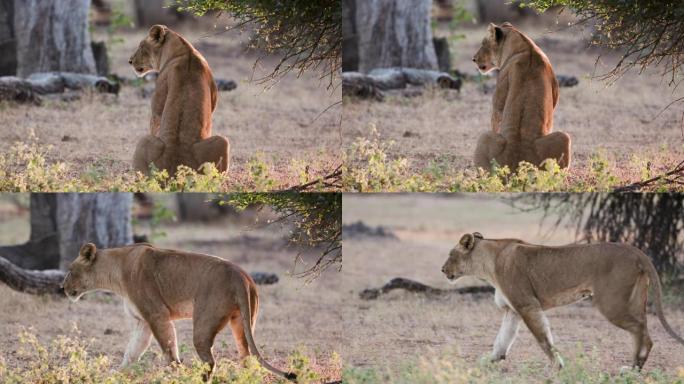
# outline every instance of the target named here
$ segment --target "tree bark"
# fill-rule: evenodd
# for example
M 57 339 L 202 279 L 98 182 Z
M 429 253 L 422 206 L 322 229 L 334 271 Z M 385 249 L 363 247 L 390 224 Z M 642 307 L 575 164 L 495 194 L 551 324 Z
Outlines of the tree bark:
M 3 52 L 0 56 L 0 76 L 12 76 L 16 74 L 17 61 L 16 52 L 16 37 L 14 31 L 14 0 L 0 0 L 0 52 Z
M 90 0 L 14 0 L 14 26 L 17 43 L 17 74 L 21 77 L 26 77 L 35 72 L 60 71 L 82 73 L 95 73 L 96 69 L 91 44 L 88 27 L 88 16 Z
M 355 24 L 357 36 L 359 61 L 359 71 L 366 72 L 376 68 L 399 67 L 406 67 L 422 69 L 437 69 L 437 59 L 433 44 L 430 20 L 431 10 L 431 0 L 365 0 L 355 2 L 356 10 Z

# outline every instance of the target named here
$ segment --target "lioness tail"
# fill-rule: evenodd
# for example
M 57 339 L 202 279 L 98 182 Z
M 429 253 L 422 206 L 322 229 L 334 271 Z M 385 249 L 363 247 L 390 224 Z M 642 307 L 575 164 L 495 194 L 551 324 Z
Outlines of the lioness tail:
M 684 345 L 684 339 L 674 331 L 667 321 L 664 315 L 661 298 L 662 296 L 662 291 L 659 277 L 655 268 L 649 257 L 639 250 L 639 252 L 643 267 L 647 270 L 650 280 L 653 282 L 655 297 L 656 314 L 667 333 L 679 342 Z
M 251 306 L 249 297 L 250 293 L 249 289 L 247 289 L 244 295 L 238 294 L 238 303 L 243 322 L 243 327 L 249 348 L 261 365 L 268 370 L 275 374 L 291 381 L 296 382 L 297 378 L 296 374 L 289 372 L 284 372 L 272 366 L 262 358 L 253 338 L 251 323 Z

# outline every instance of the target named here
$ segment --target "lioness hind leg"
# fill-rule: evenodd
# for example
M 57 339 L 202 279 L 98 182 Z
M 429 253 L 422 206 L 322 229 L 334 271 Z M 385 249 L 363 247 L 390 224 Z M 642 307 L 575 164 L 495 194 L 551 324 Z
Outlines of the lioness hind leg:
M 571 141 L 570 136 L 563 132 L 559 132 L 557 131 L 540 138 L 535 141 L 535 146 L 538 156 L 542 161 L 551 158 L 557 161 L 561 168 L 566 168 L 570 166 L 571 160 Z
M 595 305 L 599 310 L 610 322 L 618 327 L 627 331 L 631 334 L 633 341 L 633 366 L 641 369 L 645 363 L 650 353 L 653 343 L 649 335 L 647 326 L 646 305 L 648 290 L 648 278 L 643 274 L 637 278 L 636 284 L 629 289 L 620 288 L 614 290 L 609 288 L 618 287 L 616 283 L 608 287 L 596 291 L 594 295 L 594 301 Z
M 208 381 L 214 371 L 215 362 L 212 349 L 216 335 L 225 327 L 227 320 L 223 314 L 219 313 L 215 314 L 205 313 L 199 313 L 195 312 L 193 319 L 193 343 L 197 353 L 201 360 L 209 365 L 209 371 L 204 373 L 203 377 L 204 381 Z
M 241 316 L 242 315 L 238 313 L 237 315 L 231 318 L 230 323 L 231 330 L 237 346 L 239 358 L 240 360 L 244 360 L 246 357 L 250 356 L 250 353 Z
M 220 172 L 226 172 L 229 168 L 230 143 L 227 138 L 217 135 L 198 142 L 193 145 L 193 152 L 198 166 L 199 166 L 207 162 L 214 163 L 219 171 Z
M 523 320 L 528 328 L 532 333 L 540 346 L 544 352 L 551 361 L 554 366 L 560 369 L 564 366 L 564 362 L 555 348 L 553 343 L 553 339 L 548 321 L 548 320 L 539 306 L 518 311 Z
M 150 135 L 146 135 L 138 141 L 134 154 L 133 161 L 134 169 L 146 175 L 149 175 L 150 165 L 160 158 L 162 156 L 165 146 L 164 142 L 155 136 Z
M 500 158 L 506 146 L 506 139 L 498 133 L 490 132 L 486 132 L 479 137 L 475 152 L 474 161 L 476 167 L 485 169 L 486 170 L 491 170 L 492 160 L 496 159 L 501 166 Z
M 520 318 L 514 311 L 508 308 L 505 311 L 502 323 L 499 331 L 495 340 L 491 359 L 493 361 L 497 361 L 505 359 L 517 335 L 520 322 Z

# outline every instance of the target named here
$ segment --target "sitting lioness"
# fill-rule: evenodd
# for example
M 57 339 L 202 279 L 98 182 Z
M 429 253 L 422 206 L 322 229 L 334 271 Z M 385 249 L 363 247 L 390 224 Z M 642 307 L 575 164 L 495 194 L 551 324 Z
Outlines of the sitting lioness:
M 208 364 L 211 369 L 204 375 L 205 382 L 211 376 L 215 363 L 212 350 L 215 337 L 228 323 L 231 327 L 241 360 L 253 353 L 262 366 L 274 373 L 291 380 L 297 379 L 293 373 L 285 373 L 273 367 L 262 358 L 253 339 L 253 332 L 258 313 L 259 301 L 256 285 L 250 275 L 233 263 L 214 256 L 157 248 L 147 244 L 138 244 L 124 247 L 98 250 L 93 243 L 83 245 L 78 256 L 71 264 L 63 284 L 64 291 L 71 301 L 76 302 L 84 293 L 95 290 L 107 290 L 120 295 L 124 300 L 124 311 L 134 320 L 135 326 L 122 362 L 122 368 L 137 361 L 146 350 L 154 336 L 168 362 L 179 362 L 175 329 L 172 320 L 187 318 L 193 318 L 193 342 L 200 359 Z
M 490 24 L 480 47 L 473 59 L 483 74 L 499 68 L 496 87 L 493 97 L 493 109 L 491 119 L 492 130 L 481 135 L 478 141 L 474 158 L 475 166 L 489 170 L 494 159 L 499 166 L 507 166 L 514 172 L 522 160 L 539 166 L 547 159 L 555 159 L 562 168 L 569 167 L 571 160 L 571 141 L 569 136 L 562 132 L 551 132 L 553 127 L 553 112 L 558 102 L 559 92 L 558 83 L 548 58 L 531 39 L 516 29 L 509 23 L 504 23 L 500 26 Z
M 214 163 L 220 172 L 228 171 L 230 146 L 226 137 L 216 135 L 212 137 L 212 124 L 211 117 L 217 102 L 217 88 L 208 64 L 204 58 L 190 43 L 177 33 L 162 25 L 154 25 L 146 38 L 141 41 L 137 50 L 131 57 L 129 61 L 138 75 L 142 76 L 151 71 L 159 71 L 154 92 L 151 102 L 152 115 L 150 123 L 150 133 L 142 138 L 138 143 L 134 154 L 133 163 L 135 170 L 148 175 L 151 163 L 158 169 L 166 169 L 172 176 L 180 165 L 185 165 L 197 170 L 205 162 Z
M 665 319 L 662 308 L 660 282 L 654 266 L 645 254 L 633 246 L 619 243 L 603 243 L 557 246 L 544 246 L 529 244 L 517 239 L 485 239 L 478 233 L 464 235 L 457 246 L 452 249 L 442 271 L 451 282 L 467 275 L 474 276 L 484 280 L 495 287 L 495 303 L 505 310 L 502 325 L 494 343 L 492 358 L 495 362 L 505 358 L 517 334 L 520 320 L 525 323 L 545 353 L 558 368 L 563 367 L 563 361 L 554 347 L 548 321 L 543 312 L 548 309 L 569 304 L 590 297 L 597 308 L 611 323 L 631 333 L 634 341 L 633 365 L 640 369 L 646 361 L 653 344 L 648 334 L 646 310 L 649 284 L 654 284 L 656 313 L 665 330 L 674 338 L 684 345 L 684 339 L 675 333 Z

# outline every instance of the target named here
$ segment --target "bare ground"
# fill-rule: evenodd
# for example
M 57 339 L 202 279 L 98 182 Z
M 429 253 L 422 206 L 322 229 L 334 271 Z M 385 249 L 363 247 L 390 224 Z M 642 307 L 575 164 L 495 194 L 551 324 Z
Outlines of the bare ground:
M 573 159 L 571 178 L 583 178 L 589 171 L 589 160 L 592 155 L 601 153 L 613 163 L 612 173 L 624 181 L 638 181 L 641 171 L 649 167 L 654 174 L 669 169 L 684 158 L 684 137 L 681 102 L 660 113 L 672 101 L 684 95 L 681 88 L 675 92 L 659 74 L 662 68 L 647 71 L 639 75 L 633 70 L 611 86 L 592 77 L 606 72 L 616 60 L 618 54 L 586 48 L 586 34 L 576 30 L 549 32 L 542 27 L 529 25 L 521 27 L 547 54 L 557 74 L 577 76 L 580 85 L 560 90 L 560 100 L 555 112 L 554 130 L 567 132 L 573 140 Z M 421 96 L 414 97 L 392 96 L 383 102 L 344 99 L 343 122 L 344 148 L 360 137 L 369 137 L 371 125 L 376 126 L 382 140 L 395 142 L 390 156 L 407 158 L 412 172 L 419 172 L 431 164 L 445 164 L 456 170 L 473 167 L 472 159 L 478 136 L 490 129 L 491 92 L 483 92 L 483 82 L 467 81 L 459 92 L 452 90 L 424 90 Z M 474 75 L 477 69 L 471 60 L 485 34 L 485 27 L 481 26 L 441 33 L 451 38 L 452 68 Z M 484 81 L 487 87 L 494 87 L 494 78 Z M 596 68 L 595 63 L 600 53 L 604 55 Z M 459 34 L 464 36 L 463 40 L 453 39 Z
M 339 272 L 331 271 L 309 285 L 303 285 L 305 281 L 287 276 L 297 251 L 286 246 L 285 231 L 275 226 L 251 230 L 255 225 L 228 220 L 209 224 L 168 225 L 161 228 L 168 235 L 155 243 L 161 246 L 213 254 L 234 261 L 246 270 L 277 273 L 281 281 L 274 285 L 260 286 L 260 310 L 255 339 L 263 356 L 276 367 L 287 367 L 287 356 L 298 349 L 311 359 L 312 367 L 326 382 L 340 378 L 341 363 L 334 355 L 344 339 L 342 324 L 343 312 L 338 303 L 341 296 Z M 18 293 L 2 285 L 0 291 L 0 355 L 10 367 L 25 364 L 17 355 L 18 335 L 23 328 L 33 327 L 41 342 L 48 343 L 57 336 L 69 334 L 75 325 L 79 329 L 84 340 L 91 340 L 89 351 L 94 355 L 103 354 L 110 358 L 115 367 L 121 362 L 130 332 L 120 299 L 114 295 L 102 294 L 89 294 L 77 303 L 72 303 L 64 298 L 50 298 Z M 3 244 L 16 243 L 17 238 L 28 238 L 27 217 L 0 212 L 0 225 Z M 181 359 L 187 363 L 196 356 L 192 345 L 192 324 L 190 320 L 176 321 Z M 214 347 L 215 357 L 237 360 L 237 351 L 230 331 L 227 327 L 218 335 Z M 163 367 L 160 349 L 154 342 L 143 358 Z
M 192 27 L 178 30 L 205 56 L 216 78 L 235 80 L 238 84 L 236 91 L 220 92 L 217 108 L 213 116 L 213 133 L 227 136 L 231 143 L 231 178 L 244 179 L 247 172 L 247 162 L 258 154 L 271 166 L 272 177 L 282 186 L 299 184 L 293 161 L 306 162 L 312 174 L 330 172 L 340 163 L 340 105 L 335 106 L 323 113 L 330 106 L 341 100 L 340 90 L 326 90 L 327 79 L 320 80 L 317 73 L 306 74 L 298 78 L 292 73 L 267 90 L 266 85 L 250 82 L 250 78 L 258 79 L 271 71 L 278 59 L 272 56 L 265 57 L 253 73 L 253 66 L 260 53 L 246 50 L 246 37 L 234 31 L 218 33 L 208 23 L 200 23 Z M 138 139 L 149 132 L 150 98 L 143 98 L 139 87 L 125 86 L 118 96 L 80 93 L 80 100 L 69 102 L 48 100 L 42 107 L 11 104 L 0 104 L 0 152 L 7 152 L 16 141 L 25 141 L 30 133 L 35 133 L 40 144 L 53 146 L 48 160 L 65 162 L 75 175 L 90 170 L 115 175 L 132 171 L 132 156 Z M 130 78 L 136 77 L 128 61 L 147 30 L 124 31 L 115 34 L 124 41 L 110 45 L 110 72 Z
M 421 356 L 434 357 L 455 355 L 471 363 L 489 355 L 503 315 L 496 306 L 491 295 L 476 296 L 455 294 L 435 297 L 395 290 L 372 301 L 361 300 L 357 294 L 364 289 L 380 287 L 393 277 L 406 277 L 440 288 L 452 288 L 439 271 L 449 252 L 464 232 L 478 231 L 489 237 L 519 237 L 531 242 L 557 245 L 574 241 L 573 232 L 562 228 L 550 234 L 547 227 L 539 227 L 539 213 L 518 214 L 501 200 L 503 195 L 453 196 L 427 195 L 377 195 L 367 196 L 346 194 L 344 198 L 344 224 L 361 220 L 371 226 L 382 225 L 397 235 L 398 239 L 367 237 L 345 238 L 345 306 L 358 315 L 350 318 L 345 325 L 351 336 L 341 351 L 345 363 L 351 366 L 395 369 Z M 612 325 L 586 301 L 547 312 L 556 345 L 565 358 L 572 360 L 579 352 L 594 353 L 602 370 L 616 374 L 620 367 L 631 364 L 631 338 L 628 333 Z M 645 368 L 649 370 L 658 369 L 674 374 L 684 365 L 683 347 L 668 335 L 654 315 L 649 315 L 649 330 L 655 344 Z M 507 359 L 500 363 L 504 372 L 514 373 L 531 366 L 545 369 L 547 360 L 528 329 L 521 327 L 520 333 Z M 680 304 L 665 306 L 666 316 L 670 323 L 680 334 L 684 332 L 684 313 Z M 458 285 L 479 285 L 478 280 L 472 279 Z

